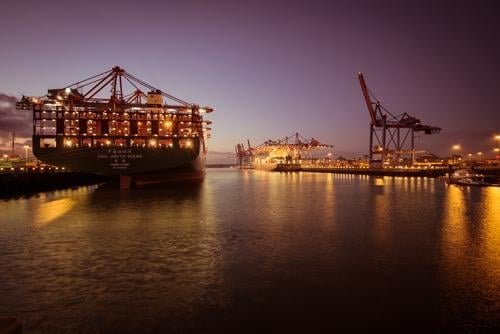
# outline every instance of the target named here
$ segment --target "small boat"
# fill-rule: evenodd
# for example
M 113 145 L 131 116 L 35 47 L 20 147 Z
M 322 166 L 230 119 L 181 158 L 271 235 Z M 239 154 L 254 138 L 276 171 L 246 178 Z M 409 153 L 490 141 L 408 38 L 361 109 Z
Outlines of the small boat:
M 448 175 L 448 179 L 446 181 L 447 184 L 454 184 L 464 186 L 499 186 L 498 184 L 485 181 L 485 176 L 471 169 L 460 169 L 455 171 L 450 175 Z

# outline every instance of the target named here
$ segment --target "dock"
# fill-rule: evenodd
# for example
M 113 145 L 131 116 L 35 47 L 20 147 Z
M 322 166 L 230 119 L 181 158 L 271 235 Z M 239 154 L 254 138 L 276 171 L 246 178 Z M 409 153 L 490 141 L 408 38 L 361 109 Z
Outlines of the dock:
M 33 194 L 39 192 L 46 191 L 69 188 L 80 186 L 97 184 L 109 181 L 106 177 L 74 171 L 69 171 L 52 168 L 47 170 L 25 169 L 16 168 L 0 171 L 0 198 L 10 198 Z

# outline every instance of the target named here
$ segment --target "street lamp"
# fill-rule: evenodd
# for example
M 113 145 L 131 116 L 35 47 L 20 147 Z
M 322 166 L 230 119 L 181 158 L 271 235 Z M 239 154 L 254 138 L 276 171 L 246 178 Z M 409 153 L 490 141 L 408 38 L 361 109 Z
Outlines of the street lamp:
M 31 148 L 27 145 L 24 145 L 23 147 L 25 150 L 25 159 L 27 163 L 28 160 L 28 149 Z
M 458 157 L 458 153 L 454 153 L 452 157 L 452 163 L 458 163 L 459 159 Z M 456 144 L 452 146 L 452 150 L 458 152 L 461 148 L 461 146 L 457 144 Z M 456 160 L 455 162 L 455 158 L 456 156 Z

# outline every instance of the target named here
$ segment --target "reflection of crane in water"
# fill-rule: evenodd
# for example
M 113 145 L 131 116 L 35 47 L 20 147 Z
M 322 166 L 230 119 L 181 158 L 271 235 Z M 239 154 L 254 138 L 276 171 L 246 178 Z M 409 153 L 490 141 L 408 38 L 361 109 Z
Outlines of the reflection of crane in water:
M 310 152 L 322 149 L 329 149 L 333 148 L 333 145 L 322 144 L 317 140 L 313 138 L 307 139 L 301 136 L 298 132 L 277 140 L 268 140 L 256 147 L 251 147 L 249 139 L 247 142 L 248 146 L 247 148 L 242 144 L 237 144 L 235 149 L 239 167 L 248 168 L 252 168 L 255 157 L 259 157 L 270 160 L 268 162 L 288 163 L 302 158 Z
M 370 126 L 369 158 L 372 163 L 374 155 L 379 155 L 381 164 L 389 158 L 396 160 L 410 154 L 413 163 L 415 151 L 414 144 L 415 132 L 424 132 L 424 134 L 435 134 L 441 131 L 440 127 L 422 124 L 420 120 L 406 113 L 395 115 L 388 111 L 367 87 L 362 73 L 359 72 L 358 77 L 371 119 Z M 376 102 L 372 102 L 373 97 Z M 376 142 L 374 146 L 374 138 Z

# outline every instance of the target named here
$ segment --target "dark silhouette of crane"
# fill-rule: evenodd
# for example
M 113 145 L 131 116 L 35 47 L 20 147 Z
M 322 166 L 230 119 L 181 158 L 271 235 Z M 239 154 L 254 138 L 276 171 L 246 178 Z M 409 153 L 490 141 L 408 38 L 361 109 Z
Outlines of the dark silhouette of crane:
M 440 127 L 422 124 L 420 119 L 412 116 L 405 112 L 401 114 L 396 115 L 388 111 L 381 103 L 369 90 L 366 84 L 362 73 L 358 72 L 358 77 L 371 120 L 370 125 L 369 158 L 370 163 L 375 162 L 374 155 L 378 156 L 382 164 L 386 161 L 389 156 L 398 159 L 404 155 L 411 154 L 411 159 L 413 164 L 415 152 L 414 142 L 415 136 L 415 132 L 422 132 L 425 134 L 436 134 L 442 131 Z

